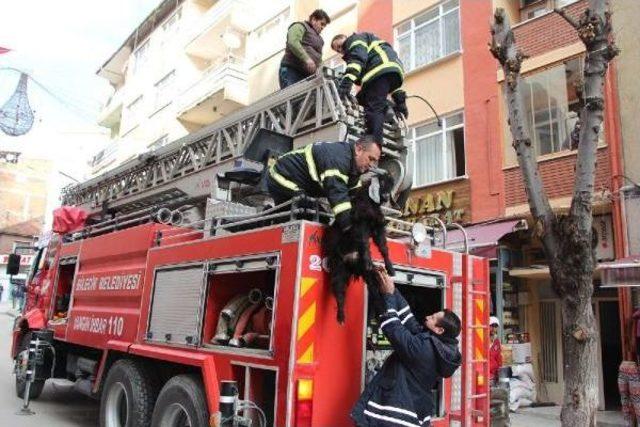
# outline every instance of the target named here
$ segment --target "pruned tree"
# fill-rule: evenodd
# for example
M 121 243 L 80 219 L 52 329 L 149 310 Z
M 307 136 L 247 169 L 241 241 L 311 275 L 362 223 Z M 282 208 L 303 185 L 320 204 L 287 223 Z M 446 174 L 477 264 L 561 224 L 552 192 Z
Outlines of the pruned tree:
M 563 327 L 562 334 L 564 353 L 564 392 L 561 419 L 563 426 L 583 427 L 596 425 L 595 416 L 598 401 L 597 362 L 597 332 L 591 301 L 593 290 L 592 276 L 596 264 L 594 237 L 592 229 L 592 199 L 594 188 L 598 135 L 603 119 L 604 101 L 603 94 L 605 75 L 609 62 L 619 53 L 612 40 L 611 18 L 605 0 L 589 0 L 588 7 L 577 22 L 562 10 L 555 9 L 576 30 L 586 49 L 582 95 L 582 107 L 576 131 L 579 135 L 577 159 L 572 201 L 568 215 L 558 215 L 552 210 L 540 176 L 529 128 L 525 121 L 520 72 L 525 55 L 517 49 L 515 38 L 503 9 L 496 9 L 491 30 L 492 38 L 490 50 L 504 70 L 504 91 L 508 108 L 509 124 L 535 227 L 534 232 L 541 241 L 549 265 L 553 288 L 561 299 Z

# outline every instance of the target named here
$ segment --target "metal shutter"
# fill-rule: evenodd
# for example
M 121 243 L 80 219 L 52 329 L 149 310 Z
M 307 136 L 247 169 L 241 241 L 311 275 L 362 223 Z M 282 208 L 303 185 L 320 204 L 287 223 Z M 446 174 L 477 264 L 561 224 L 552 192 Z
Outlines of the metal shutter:
M 198 345 L 200 338 L 200 326 L 204 302 L 205 285 L 203 264 L 177 268 L 158 270 L 156 274 L 147 337 L 148 341 L 193 345 Z

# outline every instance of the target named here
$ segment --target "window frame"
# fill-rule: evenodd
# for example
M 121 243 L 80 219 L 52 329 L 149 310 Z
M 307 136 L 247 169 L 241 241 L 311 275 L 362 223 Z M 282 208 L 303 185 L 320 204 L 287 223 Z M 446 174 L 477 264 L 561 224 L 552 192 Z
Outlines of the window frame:
M 134 60 L 132 70 L 132 74 L 135 75 L 147 65 L 149 61 L 150 44 L 150 39 L 148 36 L 142 43 L 138 45 L 134 52 L 132 53 Z
M 127 114 L 131 129 L 140 122 L 142 114 L 142 104 L 145 96 L 141 94 L 134 99 L 134 100 L 127 104 L 126 108 L 128 114 Z
M 404 69 L 407 73 L 420 68 L 436 63 L 444 58 L 460 53 L 462 50 L 460 26 L 460 5 L 459 0 L 446 0 L 394 26 L 394 49 L 399 53 L 399 40 L 408 36 L 410 41 L 409 54 L 409 62 L 403 60 Z M 432 60 L 416 66 L 416 32 L 423 28 L 434 23 L 438 21 L 439 41 L 439 51 L 437 56 Z M 445 40 L 444 17 L 454 13 L 458 13 L 458 24 L 457 28 L 458 34 L 458 44 L 457 48 L 445 54 Z M 432 13 L 437 9 L 438 11 L 437 16 L 420 23 L 416 26 L 416 20 Z M 444 6 L 454 2 L 458 4 L 448 10 L 444 11 Z M 400 33 L 399 29 L 408 24 L 408 29 Z
M 154 84 L 154 93 L 155 97 L 154 102 L 154 112 L 158 111 L 171 103 L 173 94 L 175 94 L 171 92 L 177 90 L 176 85 L 176 69 L 172 69 L 172 70 L 166 73 L 158 80 Z M 160 86 L 167 81 L 171 83 Z
M 525 119 L 528 127 L 530 123 L 530 133 L 532 141 L 533 149 L 537 159 L 543 158 L 565 152 L 569 153 L 575 150 L 565 146 L 565 141 L 570 140 L 572 129 L 568 126 L 569 113 L 575 111 L 571 109 L 578 101 L 570 102 L 568 88 L 570 80 L 567 79 L 566 72 L 568 64 L 573 61 L 577 61 L 577 69 L 578 75 L 582 75 L 582 70 L 584 66 L 584 56 L 578 55 L 530 72 L 522 76 L 523 84 L 524 88 L 523 93 L 523 101 L 529 105 L 525 105 Z M 534 110 L 534 95 L 531 91 L 531 86 L 529 78 L 536 76 L 540 77 L 543 73 L 548 73 L 561 66 L 564 71 L 566 98 L 566 106 L 558 105 L 552 106 L 548 81 L 549 77 L 545 78 L 545 88 L 546 104 L 544 109 Z M 551 148 L 557 145 L 557 149 L 546 153 L 542 153 L 541 147 L 537 131 L 541 126 L 547 126 L 551 131 Z M 543 111 L 547 113 L 547 119 L 537 121 L 535 115 Z M 505 135 L 509 136 L 510 132 L 506 119 L 504 123 L 505 129 Z M 559 111 L 565 109 L 567 113 L 566 117 L 559 117 Z M 599 135 L 598 147 L 602 144 L 603 132 L 602 130 Z M 556 128 L 558 132 L 557 142 L 553 136 Z M 566 134 L 562 134 L 563 129 Z M 551 113 L 555 111 L 555 115 Z
M 413 125 L 409 129 L 410 135 L 410 145 L 409 147 L 411 160 L 412 182 L 412 189 L 416 189 L 431 186 L 465 177 L 467 173 L 466 150 L 466 144 L 464 131 L 465 121 L 464 110 L 458 110 L 441 117 L 442 121 L 442 127 L 435 131 L 416 137 L 416 132 L 417 128 L 436 124 L 435 120 L 428 121 Z M 441 162 L 444 172 L 448 170 L 449 157 L 446 149 L 447 141 L 447 133 L 459 129 L 463 129 L 464 172 L 458 175 L 455 171 L 452 171 L 452 176 L 448 178 L 443 178 L 435 181 L 418 183 L 416 179 L 417 170 L 416 165 L 417 160 L 416 153 L 417 144 L 429 138 L 437 135 L 441 136 L 438 143 L 442 145 L 442 157 Z M 461 116 L 461 123 L 456 124 L 451 126 L 447 126 L 447 121 L 457 116 Z M 455 146 L 451 147 L 455 152 Z

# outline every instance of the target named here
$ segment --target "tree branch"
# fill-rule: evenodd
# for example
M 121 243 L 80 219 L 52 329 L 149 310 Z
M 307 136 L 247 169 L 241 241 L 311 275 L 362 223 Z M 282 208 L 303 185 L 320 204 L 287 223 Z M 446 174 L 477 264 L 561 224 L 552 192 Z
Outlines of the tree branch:
M 532 215 L 536 223 L 534 229 L 545 247 L 545 252 L 550 263 L 556 263 L 558 248 L 555 226 L 556 218 L 551 208 L 539 174 L 536 155 L 531 146 L 531 139 L 530 132 L 525 120 L 523 99 L 520 89 L 520 70 L 522 62 L 526 57 L 522 52 L 517 50 L 514 35 L 510 27 L 507 16 L 502 8 L 497 8 L 494 14 L 494 22 L 491 27 L 492 38 L 490 47 L 490 51 L 502 66 L 505 77 L 504 89 L 508 106 L 510 128 L 513 139 L 513 146 L 517 153 L 519 166 L 522 172 L 529 205 Z
M 580 115 L 580 130 L 573 197 L 570 214 L 576 218 L 576 223 L 580 231 L 586 235 L 590 236 L 592 224 L 592 197 L 594 190 L 598 136 L 603 119 L 604 101 L 603 89 L 607 67 L 610 60 L 617 55 L 618 50 L 611 40 L 611 33 L 610 14 L 606 12 L 606 0 L 589 0 L 589 6 L 581 16 L 579 26 L 577 30 L 587 49 L 585 60 L 583 104 Z

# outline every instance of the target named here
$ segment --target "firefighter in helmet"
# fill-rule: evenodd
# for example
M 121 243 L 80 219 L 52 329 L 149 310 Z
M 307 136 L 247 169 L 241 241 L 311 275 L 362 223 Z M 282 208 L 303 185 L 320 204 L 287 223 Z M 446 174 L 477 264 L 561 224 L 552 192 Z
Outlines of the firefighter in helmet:
M 267 180 L 268 189 L 277 206 L 297 195 L 302 194 L 312 197 L 326 197 L 329 201 L 337 224 L 344 230 L 351 227 L 351 204 L 349 194 L 350 190 L 360 185 L 360 176 L 376 166 L 382 153 L 379 143 L 370 135 L 365 135 L 353 143 L 349 142 L 317 142 L 281 155 L 270 168 Z
M 339 86 L 339 95 L 343 98 L 349 96 L 354 83 L 361 85 L 361 89 L 357 95 L 358 103 L 363 106 L 368 130 L 377 140 L 382 141 L 385 113 L 388 106 L 387 98 L 390 93 L 394 102 L 393 107 L 396 114 L 405 118 L 409 117 L 406 102 L 406 93 L 401 88 L 403 81 L 403 67 L 398 55 L 388 43 L 371 33 L 364 32 L 362 33 L 355 33 L 348 37 L 343 34 L 336 35 L 332 40 L 331 46 L 333 50 L 342 55 L 346 64 L 346 70 Z

